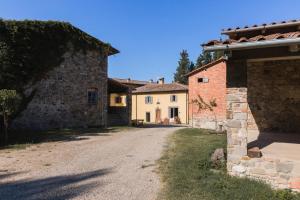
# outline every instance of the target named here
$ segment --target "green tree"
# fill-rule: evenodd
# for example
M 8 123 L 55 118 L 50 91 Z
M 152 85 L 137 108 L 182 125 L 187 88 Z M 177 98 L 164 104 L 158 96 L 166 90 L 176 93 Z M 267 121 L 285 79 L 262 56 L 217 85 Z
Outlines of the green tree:
M 177 70 L 176 68 L 176 73 L 174 75 L 174 81 L 183 84 L 187 84 L 188 80 L 188 77 L 186 75 L 188 72 L 189 68 L 191 64 L 188 53 L 186 50 L 183 50 L 180 54 L 180 59 L 178 63 Z
M 212 55 L 214 61 L 215 60 L 216 60 L 222 57 L 223 55 L 224 57 L 224 52 L 222 51 L 217 51 L 213 52 L 213 57 Z
M 213 58 L 212 59 L 212 54 L 209 52 L 205 52 L 203 51 L 198 57 L 196 63 L 196 68 L 198 68 L 211 62 Z
M 16 91 L 17 90 L 13 90 L 1 89 L 0 92 L 0 114 L 3 118 L 4 130 L 4 141 L 6 145 L 8 138 L 8 136 L 9 118 L 12 116 L 17 109 L 19 100 L 19 97 Z
M 195 65 L 194 62 L 191 62 L 189 67 L 188 72 L 190 72 L 194 70 L 195 69 Z

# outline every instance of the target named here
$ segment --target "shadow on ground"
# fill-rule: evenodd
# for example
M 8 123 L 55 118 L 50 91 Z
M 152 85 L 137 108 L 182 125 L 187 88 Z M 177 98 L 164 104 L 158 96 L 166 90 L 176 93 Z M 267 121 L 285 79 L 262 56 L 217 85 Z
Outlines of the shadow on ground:
M 15 145 L 36 144 L 46 142 L 65 142 L 74 141 L 85 140 L 89 139 L 89 136 L 109 136 L 110 134 L 111 133 L 118 132 L 123 129 L 120 127 L 112 127 L 110 128 L 99 128 L 77 129 L 65 129 L 59 130 L 41 131 L 19 130 L 12 130 L 9 132 L 9 136 L 7 145 L 0 144 L 0 149 L 12 148 L 16 148 Z M 0 141 L 2 141 L 1 137 Z
M 257 147 L 258 147 L 261 149 L 262 149 L 274 143 L 285 143 L 296 144 L 300 144 L 300 135 L 297 133 L 285 133 L 267 132 L 264 132 L 260 133 L 257 139 L 249 143 L 248 144 L 248 148 Z
M 180 124 L 176 124 L 172 125 L 172 124 L 167 125 L 159 124 L 144 124 L 142 125 L 136 126 L 136 128 L 166 128 L 181 127 L 188 127 L 188 125 Z
M 94 179 L 105 175 L 111 172 L 111 169 L 102 169 L 98 170 L 80 174 L 61 176 L 49 177 L 41 179 L 29 180 L 27 179 L 16 181 L 0 183 L 0 199 L 7 200 L 41 200 L 39 199 L 48 200 L 60 200 L 73 198 L 88 192 L 92 189 L 96 187 L 100 187 L 104 184 Z

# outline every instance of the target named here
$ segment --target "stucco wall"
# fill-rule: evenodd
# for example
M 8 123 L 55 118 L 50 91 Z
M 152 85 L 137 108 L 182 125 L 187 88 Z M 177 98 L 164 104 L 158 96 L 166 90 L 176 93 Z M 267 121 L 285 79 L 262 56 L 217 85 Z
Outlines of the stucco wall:
M 213 66 L 194 74 L 189 77 L 189 117 L 190 123 L 193 123 L 193 126 L 202 128 L 217 129 L 217 124 L 222 125 L 226 119 L 226 62 L 220 62 Z M 216 98 L 217 107 L 215 107 L 213 112 L 208 110 L 199 110 L 197 105 L 191 103 L 191 101 L 198 98 L 199 94 L 207 104 L 212 100 Z M 209 79 L 207 83 L 199 83 L 197 78 L 207 78 Z
M 42 80 L 33 85 L 29 85 L 25 86 L 28 95 L 34 90 L 36 90 L 35 95 L 27 107 L 13 122 L 13 127 L 17 128 L 34 129 L 41 129 L 66 128 L 94 126 L 106 126 L 107 100 L 107 56 L 101 55 L 99 51 L 89 51 L 85 53 L 81 52 L 71 52 L 65 53 L 63 62 L 45 75 Z M 98 91 L 98 100 L 96 105 L 88 105 L 87 94 L 89 88 L 96 88 Z
M 170 93 L 148 94 L 137 94 L 139 95 L 133 94 L 132 97 L 132 119 L 143 119 L 146 123 L 146 112 L 150 112 L 150 116 L 151 118 L 150 122 L 155 124 L 155 113 L 157 108 L 161 108 L 161 119 L 164 120 L 165 118 L 169 118 L 169 107 L 178 107 L 179 109 L 179 117 L 182 123 L 186 124 L 187 122 L 187 106 L 188 108 L 187 102 L 188 94 L 184 92 L 178 93 L 173 92 L 175 93 Z M 153 98 L 153 103 L 151 104 L 145 104 L 145 97 L 148 96 L 152 96 Z M 170 100 L 170 96 L 172 95 L 177 95 L 177 102 L 171 102 Z M 159 104 L 156 103 L 159 102 Z
M 118 93 L 110 93 L 109 96 L 110 94 L 110 99 L 109 106 L 113 106 L 114 108 L 114 106 L 119 107 L 126 107 L 127 103 L 126 94 Z M 121 98 L 121 102 L 120 103 L 116 103 L 115 99 L 116 97 L 120 97 Z

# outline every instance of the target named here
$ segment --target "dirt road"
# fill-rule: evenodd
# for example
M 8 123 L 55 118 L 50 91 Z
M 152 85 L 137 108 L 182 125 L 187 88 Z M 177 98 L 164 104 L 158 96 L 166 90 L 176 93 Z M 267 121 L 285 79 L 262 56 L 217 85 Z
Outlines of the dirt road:
M 0 195 L 1 199 L 20 199 L 24 200 L 47 199 L 56 199 L 121 200 L 154 200 L 160 188 L 160 183 L 158 175 L 156 172 L 156 160 L 160 158 L 163 149 L 166 141 L 166 137 L 179 128 L 169 127 L 161 128 L 145 128 L 129 130 L 123 132 L 108 134 L 101 134 L 94 136 L 84 136 L 74 141 L 69 141 L 46 143 L 38 145 L 34 145 L 24 150 L 5 150 L 0 152 Z

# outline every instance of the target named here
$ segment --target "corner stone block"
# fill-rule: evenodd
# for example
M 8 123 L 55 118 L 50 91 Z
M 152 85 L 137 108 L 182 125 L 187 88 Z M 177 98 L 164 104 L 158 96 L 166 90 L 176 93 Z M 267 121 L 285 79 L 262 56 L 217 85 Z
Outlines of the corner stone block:
M 276 168 L 277 172 L 288 173 L 290 173 L 292 170 L 294 165 L 293 164 L 291 161 L 287 161 L 285 162 L 280 162 L 276 164 Z
M 247 120 L 247 115 L 248 117 L 247 113 L 243 113 L 239 112 L 241 113 L 233 113 L 233 119 L 236 120 Z
M 238 97 L 236 96 L 238 95 L 231 94 L 227 94 L 227 99 L 226 97 L 227 101 L 232 102 L 240 102 L 240 98 Z
M 232 172 L 234 173 L 241 174 L 246 172 L 246 168 L 244 166 L 240 165 L 236 165 L 232 167 Z
M 242 126 L 240 121 L 238 120 L 231 120 L 227 121 L 227 126 L 230 128 L 241 128 Z

